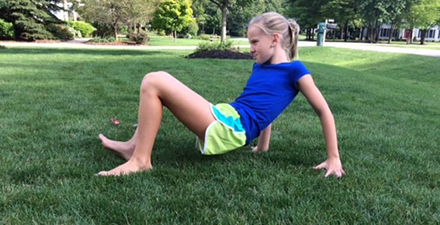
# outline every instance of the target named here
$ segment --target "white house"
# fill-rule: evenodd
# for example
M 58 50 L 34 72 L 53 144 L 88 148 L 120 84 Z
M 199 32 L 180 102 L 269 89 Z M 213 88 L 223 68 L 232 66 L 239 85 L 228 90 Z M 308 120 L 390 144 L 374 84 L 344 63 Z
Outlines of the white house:
M 428 30 L 426 34 L 425 41 L 430 42 L 440 42 L 440 27 L 437 25 Z M 410 31 L 410 29 L 395 29 L 391 37 L 395 40 L 405 40 L 409 37 Z M 391 30 L 391 25 L 386 24 L 382 24 L 380 27 L 379 35 L 379 39 L 382 40 L 388 40 Z M 416 41 L 420 41 L 421 37 L 421 31 L 419 28 L 415 28 L 414 30 L 413 28 L 413 36 Z
M 54 11 L 52 12 L 57 18 L 61 20 L 66 21 L 70 20 L 77 21 L 79 17 L 78 13 L 76 11 L 72 10 L 72 6 L 73 6 L 72 2 L 67 2 L 67 0 L 64 0 L 63 3 L 58 3 L 58 6 L 62 7 L 65 10 Z M 85 4 L 81 3 L 80 2 L 80 6 L 82 6 Z

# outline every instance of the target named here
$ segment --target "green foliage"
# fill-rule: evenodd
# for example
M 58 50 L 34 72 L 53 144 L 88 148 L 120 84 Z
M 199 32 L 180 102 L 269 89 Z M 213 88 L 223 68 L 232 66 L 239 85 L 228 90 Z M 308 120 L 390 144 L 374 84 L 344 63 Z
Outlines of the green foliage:
M 198 32 L 199 28 L 196 22 L 191 22 L 190 24 L 189 22 L 188 29 L 188 33 L 193 36 L 196 36 Z
M 265 12 L 277 12 L 283 14 L 284 10 L 282 6 L 283 0 L 256 0 L 246 5 L 238 4 L 241 2 L 233 2 L 230 4 L 227 20 L 228 35 L 235 36 L 245 37 L 247 30 L 247 26 L 249 22 L 252 18 L 261 14 Z
M 89 42 L 94 43 L 109 43 L 114 42 L 117 40 L 113 37 L 103 38 L 98 37 L 96 38 L 90 39 Z
M 112 37 L 112 35 L 115 39 L 114 35 L 113 28 L 110 24 L 106 23 L 98 22 L 96 22 L 92 24 L 92 25 L 95 29 L 91 36 L 94 36 L 103 38 Z
M 112 36 L 116 38 L 120 27 L 123 26 L 130 26 L 143 24 L 149 20 L 154 9 L 155 5 L 158 0 L 108 0 L 104 1 L 100 0 L 83 0 L 85 6 L 77 9 L 86 21 L 90 21 L 97 30 L 95 34 L 104 37 Z M 99 23 L 99 26 L 94 25 Z
M 415 26 L 416 26 L 422 29 L 428 29 L 434 25 L 438 21 L 440 14 L 439 16 L 440 8 L 440 1 L 438 0 L 420 0 L 415 4 L 413 5 L 408 15 L 408 18 L 412 18 L 411 19 Z
M 96 29 L 90 24 L 86 22 L 82 21 L 68 21 L 68 25 L 76 30 L 80 32 L 82 37 L 89 37 Z
M 321 11 L 321 7 L 327 4 L 331 0 L 316 0 L 312 1 L 308 0 L 295 0 L 285 4 L 286 11 L 286 16 L 291 18 L 295 18 L 300 26 L 307 29 L 311 28 L 315 28 L 319 22 L 324 22 L 325 18 L 322 15 Z
M 4 19 L 5 21 L 13 23 L 15 32 L 15 38 L 18 39 L 29 41 L 40 39 L 56 39 L 58 35 L 54 35 L 48 28 L 52 25 L 61 23 L 61 21 L 54 16 L 51 11 L 61 10 L 57 3 L 60 1 L 56 0 L 52 1 L 52 0 L 11 0 L 0 4 L 0 17 Z
M 211 42 L 203 42 L 199 43 L 198 47 L 196 48 L 196 52 L 210 51 L 215 50 L 219 50 L 223 51 L 228 50 L 232 51 L 237 49 L 233 46 L 233 41 L 228 40 L 228 41 L 223 42 L 219 41 Z
M 47 28 L 50 33 L 56 38 L 54 39 L 66 40 L 70 40 L 74 39 L 75 35 L 75 30 L 72 28 L 66 25 L 54 24 L 50 24 Z
M 11 23 L 6 22 L 2 19 L 0 19 L 0 39 L 13 39 L 14 37 L 14 31 L 13 24 Z
M 161 0 L 158 6 L 153 18 L 152 25 L 154 29 L 163 30 L 170 35 L 172 33 L 174 37 L 176 37 L 176 33 L 181 31 L 184 28 L 188 26 L 191 22 L 195 22 L 192 17 L 193 11 L 191 7 L 192 2 L 189 0 Z
M 203 34 L 205 35 L 200 35 L 196 37 L 197 39 L 206 40 L 211 40 L 209 39 L 213 36 L 209 35 Z

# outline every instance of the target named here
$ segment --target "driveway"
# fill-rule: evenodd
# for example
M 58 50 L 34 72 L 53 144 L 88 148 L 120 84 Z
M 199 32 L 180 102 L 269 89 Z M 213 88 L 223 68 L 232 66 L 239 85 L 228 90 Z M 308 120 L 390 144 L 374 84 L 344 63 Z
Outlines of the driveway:
M 140 46 L 118 45 L 95 45 L 85 44 L 89 39 L 75 39 L 75 40 L 66 42 L 52 43 L 19 42 L 7 41 L 0 41 L 0 45 L 11 47 L 42 47 L 65 48 L 95 49 L 121 49 L 128 50 L 126 49 L 137 50 L 194 50 L 197 46 Z M 394 53 L 411 54 L 434 57 L 440 57 L 440 50 L 417 48 L 410 48 L 390 47 L 385 45 L 364 43 L 325 42 L 323 46 L 343 48 L 372 51 Z M 299 41 L 299 47 L 303 47 L 316 46 L 316 42 L 308 41 Z M 239 48 L 248 48 L 248 45 L 240 45 Z

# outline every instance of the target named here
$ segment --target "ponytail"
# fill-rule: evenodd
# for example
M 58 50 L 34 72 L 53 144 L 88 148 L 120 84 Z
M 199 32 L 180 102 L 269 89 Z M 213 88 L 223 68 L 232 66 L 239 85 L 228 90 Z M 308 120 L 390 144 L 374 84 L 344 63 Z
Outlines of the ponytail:
M 288 25 L 290 37 L 290 45 L 288 46 L 289 58 L 292 59 L 297 59 L 299 58 L 298 51 L 298 40 L 299 32 L 300 28 L 296 21 L 292 19 L 288 19 L 290 20 L 287 20 L 289 27 Z

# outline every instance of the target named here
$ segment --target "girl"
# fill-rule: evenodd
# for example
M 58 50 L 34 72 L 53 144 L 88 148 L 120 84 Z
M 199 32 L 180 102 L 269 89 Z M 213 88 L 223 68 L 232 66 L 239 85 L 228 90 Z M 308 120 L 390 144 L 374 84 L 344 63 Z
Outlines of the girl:
M 290 60 L 297 57 L 299 27 L 295 21 L 287 19 L 276 13 L 265 13 L 253 19 L 249 24 L 247 34 L 250 44 L 250 50 L 255 61 L 252 73 L 241 95 L 232 104 L 219 104 L 215 106 L 177 80 L 166 72 L 156 72 L 147 74 L 143 79 L 140 90 L 140 97 L 138 127 L 134 135 L 129 141 L 121 142 L 111 140 L 100 134 L 99 137 L 105 147 L 128 161 L 110 171 L 101 171 L 96 175 L 103 176 L 111 176 L 131 173 L 152 169 L 151 154 L 154 142 L 161 122 L 163 106 L 167 107 L 178 119 L 196 135 L 198 139 L 197 143 L 202 153 L 208 155 L 224 153 L 251 143 L 253 139 L 259 137 L 257 146 L 253 147 L 253 152 L 268 152 L 272 123 L 277 117 L 290 103 L 300 91 L 306 98 L 320 118 L 327 149 L 327 160 L 313 168 L 327 170 L 325 177 L 333 174 L 339 177 L 345 174 L 339 156 L 334 118 L 325 100 L 315 85 L 311 75 L 301 62 Z

